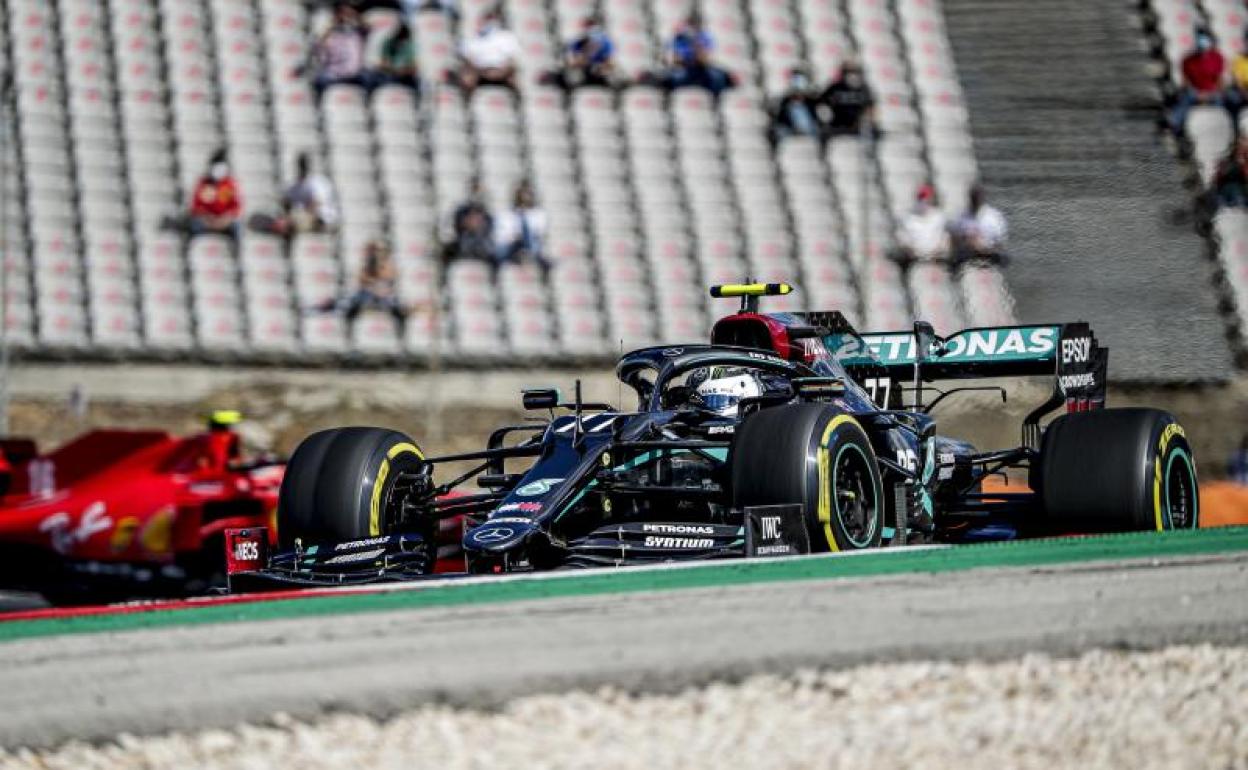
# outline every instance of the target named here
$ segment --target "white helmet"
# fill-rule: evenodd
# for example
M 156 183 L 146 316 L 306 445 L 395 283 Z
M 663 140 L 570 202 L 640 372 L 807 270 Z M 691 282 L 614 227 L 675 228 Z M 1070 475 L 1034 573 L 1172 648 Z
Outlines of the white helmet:
M 738 403 L 744 398 L 756 397 L 762 395 L 762 389 L 756 377 L 749 373 L 740 373 L 731 375 L 709 378 L 696 387 L 696 401 L 700 406 L 726 417 L 736 417 L 738 409 Z

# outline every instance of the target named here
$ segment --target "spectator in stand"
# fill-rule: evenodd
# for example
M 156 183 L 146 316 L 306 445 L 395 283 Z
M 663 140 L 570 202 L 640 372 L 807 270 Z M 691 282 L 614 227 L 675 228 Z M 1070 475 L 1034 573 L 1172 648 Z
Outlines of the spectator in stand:
M 410 16 L 422 11 L 437 11 L 445 13 L 453 18 L 458 18 L 458 9 L 456 0 L 314 0 L 314 5 L 325 6 L 336 6 L 342 4 L 348 5 L 359 14 L 375 9 L 398 10 Z
M 772 142 L 778 142 L 786 137 L 796 135 L 818 137 L 821 132 L 816 116 L 818 102 L 808 73 L 804 69 L 798 68 L 791 71 L 788 84 L 788 89 L 775 106 L 772 115 Z
M 376 81 L 377 85 L 396 84 L 419 91 L 420 85 L 416 41 L 407 22 L 399 22 L 395 31 L 382 45 L 377 68 Z
M 974 184 L 969 191 L 968 208 L 955 222 L 952 228 L 955 266 L 970 261 L 1004 264 L 1007 260 L 1005 249 L 1008 230 L 1004 215 L 996 208 L 986 203 L 985 189 L 979 184 Z
M 493 234 L 494 228 L 493 220 L 484 202 L 480 180 L 472 179 L 468 198 L 454 210 L 451 220 L 452 233 L 444 245 L 443 252 L 444 260 L 449 261 L 456 259 L 474 259 L 493 263 L 495 251 Z
M 214 233 L 227 235 L 237 240 L 240 231 L 241 201 L 237 184 L 230 172 L 226 151 L 219 148 L 210 158 L 207 169 L 194 188 L 185 227 L 191 236 Z
M 897 235 L 898 247 L 890 256 L 901 265 L 904 271 L 917 262 L 948 261 L 951 244 L 947 217 L 937 205 L 933 188 L 925 184 L 917 191 L 915 204 L 912 210 L 903 220 Z
M 1248 30 L 1245 31 L 1243 46 L 1231 64 L 1231 86 L 1233 90 L 1233 99 L 1235 106 L 1240 107 L 1248 103 Z
M 817 98 L 816 103 L 821 124 L 828 135 L 858 135 L 864 128 L 864 118 L 867 122 L 866 127 L 874 128 L 874 97 L 867 84 L 860 65 L 852 60 L 844 64 L 839 75 Z
M 282 199 L 283 215 L 274 221 L 271 231 L 284 236 L 302 232 L 332 232 L 338 227 L 339 213 L 333 187 L 328 178 L 313 171 L 310 155 L 303 151 L 296 157 L 296 179 L 285 192 Z
M 517 263 L 533 260 L 545 271 L 551 266 L 544 253 L 544 243 L 547 227 L 547 217 L 545 211 L 537 206 L 533 189 L 527 181 L 522 181 L 515 190 L 512 207 L 499 213 L 495 224 L 496 256 L 498 264 Z
M 311 53 L 311 63 L 314 70 L 312 84 L 318 100 L 329 86 L 340 84 L 356 85 L 369 90 L 372 85 L 372 74 L 365 69 L 364 58 L 368 30 L 362 23 L 358 12 L 347 3 L 340 3 L 335 6 L 332 25 L 314 44 Z
M 1197 30 L 1195 49 L 1182 60 L 1183 86 L 1177 97 L 1170 116 L 1170 127 L 1175 136 L 1181 136 L 1190 110 L 1199 104 L 1209 104 L 1232 108 L 1225 89 L 1225 63 L 1223 57 L 1214 44 L 1212 36 L 1206 30 Z
M 323 7 L 328 6 L 335 8 L 345 5 L 357 13 L 362 15 L 368 11 L 377 9 L 392 10 L 402 10 L 402 3 L 398 0 L 313 0 L 312 4 Z
M 1248 207 L 1248 137 L 1240 137 L 1228 153 L 1220 162 L 1215 173 L 1211 191 L 1214 207 Z
M 401 335 L 409 310 L 399 299 L 397 289 L 397 272 L 388 243 L 375 239 L 367 244 L 362 264 L 357 277 L 357 285 L 355 291 L 340 300 L 330 300 L 316 309 L 321 312 L 340 311 L 349 323 L 353 323 L 364 309 L 374 309 L 389 312 L 395 320 L 397 329 Z
M 469 95 L 478 85 L 500 85 L 516 90 L 517 62 L 522 52 L 516 34 L 503 26 L 500 10 L 495 8 L 486 12 L 479 21 L 476 36 L 462 43 L 460 54 L 460 68 L 456 76 L 459 86 Z
M 333 185 L 326 176 L 312 172 L 311 158 L 307 152 L 300 152 L 296 158 L 296 179 L 283 194 L 281 214 L 274 216 L 263 213 L 253 214 L 249 220 L 249 226 L 252 230 L 286 237 L 305 232 L 333 232 L 338 228 L 339 214 Z
M 676 89 L 684 87 L 698 87 L 706 89 L 716 96 L 734 85 L 733 79 L 730 73 L 714 64 L 712 58 L 714 41 L 709 31 L 704 28 L 701 15 L 695 11 L 676 29 L 668 53 L 668 69 L 660 73 L 647 75 L 642 78 L 643 83 L 653 83 L 669 89 Z
M 582 21 L 582 34 L 570 42 L 565 50 L 563 67 L 559 70 L 545 74 L 541 80 L 568 90 L 581 86 L 612 86 L 614 45 L 603 28 L 601 18 L 594 14 Z

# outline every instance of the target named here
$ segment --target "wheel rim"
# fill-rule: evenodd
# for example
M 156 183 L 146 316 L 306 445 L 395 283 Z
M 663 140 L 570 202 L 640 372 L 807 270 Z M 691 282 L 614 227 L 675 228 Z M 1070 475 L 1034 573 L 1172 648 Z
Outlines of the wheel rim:
M 1198 521 L 1198 509 L 1199 503 L 1194 471 L 1189 455 L 1181 449 L 1175 449 L 1167 459 L 1164 479 L 1165 491 L 1165 511 L 1171 529 L 1185 529 L 1194 528 Z
M 869 547 L 877 528 L 877 506 L 874 483 L 868 458 L 859 446 L 852 444 L 844 444 L 837 453 L 832 475 L 832 496 L 835 506 L 835 512 L 842 532 L 853 547 L 864 548 Z
M 415 484 L 414 480 L 401 472 L 395 474 L 392 481 L 388 482 L 382 492 L 381 519 L 381 531 L 383 535 L 394 534 L 403 523 L 403 516 L 402 503 Z

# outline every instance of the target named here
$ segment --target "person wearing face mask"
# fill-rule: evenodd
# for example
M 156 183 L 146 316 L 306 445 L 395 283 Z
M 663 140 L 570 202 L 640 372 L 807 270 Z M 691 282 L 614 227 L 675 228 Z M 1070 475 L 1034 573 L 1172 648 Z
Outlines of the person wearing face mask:
M 951 243 L 949 223 L 945 214 L 936 204 L 935 190 L 929 185 L 925 184 L 918 189 L 914 206 L 911 211 L 902 221 L 897 236 L 898 247 L 890 256 L 901 265 L 904 271 L 916 262 L 948 261 Z
M 668 50 L 668 70 L 657 77 L 658 83 L 672 90 L 685 87 L 697 87 L 706 89 L 716 96 L 734 86 L 734 78 L 730 73 L 715 64 L 712 56 L 715 45 L 714 39 L 703 23 L 701 15 L 695 11 L 676 29 Z
M 415 91 L 420 91 L 420 85 L 416 39 L 409 25 L 405 22 L 400 22 L 393 34 L 386 39 L 381 48 L 377 68 L 376 78 L 379 85 L 391 84 L 404 86 Z
M 334 10 L 333 23 L 313 46 L 311 61 L 314 70 L 312 85 L 318 101 L 329 86 L 343 84 L 361 86 L 367 90 L 372 87 L 371 74 L 365 68 L 365 50 L 368 30 L 362 23 L 356 10 L 345 3 L 339 3 Z
M 516 87 L 517 62 L 521 54 L 520 44 L 515 34 L 503 26 L 500 12 L 496 8 L 486 12 L 480 19 L 476 35 L 462 44 L 460 54 L 460 68 L 456 77 L 461 89 L 470 94 L 478 85 L 496 85 L 508 87 L 514 91 Z
M 968 197 L 968 207 L 954 223 L 951 229 L 953 239 L 955 264 L 970 262 L 1004 265 L 1008 261 L 1005 252 L 1008 229 L 1004 215 L 997 209 L 987 203 L 985 190 L 981 184 L 976 183 L 971 187 Z
M 401 332 L 409 309 L 399 300 L 397 288 L 397 270 L 388 244 L 379 239 L 368 242 L 358 276 L 356 289 L 342 305 L 342 311 L 348 322 L 352 324 L 362 311 L 369 308 L 387 311 L 393 317 L 397 331 Z
M 788 89 L 778 102 L 772 112 L 772 134 L 773 142 L 777 142 L 789 136 L 797 135 L 817 137 L 821 134 L 816 116 L 817 101 L 809 75 L 806 71 L 799 68 L 790 72 Z
M 207 170 L 197 183 L 192 193 L 187 228 L 191 236 L 211 233 L 224 234 L 237 239 L 240 227 L 241 201 L 237 185 L 230 172 L 225 150 L 217 150 L 211 157 Z
M 1181 136 L 1189 113 L 1197 104 L 1208 104 L 1229 107 L 1225 91 L 1225 63 L 1223 57 L 1214 44 L 1213 38 L 1207 31 L 1197 30 L 1195 48 L 1182 61 L 1183 86 L 1177 97 L 1170 116 L 1170 127 L 1175 136 Z
M 603 28 L 601 18 L 591 15 L 582 22 L 582 33 L 568 44 L 565 52 L 563 69 L 544 74 L 542 81 L 568 90 L 581 86 L 612 86 L 614 45 Z
M 874 126 L 874 98 L 867 84 L 860 65 L 851 61 L 845 63 L 838 78 L 830 84 L 816 99 L 818 115 L 826 133 L 833 135 L 859 134 L 864 119 Z
M 334 188 L 327 177 L 313 171 L 311 157 L 308 152 L 300 152 L 296 158 L 296 179 L 285 191 L 282 201 L 285 225 L 281 234 L 286 235 L 299 232 L 332 232 L 337 228 L 339 216 Z
M 544 254 L 544 240 L 547 228 L 547 217 L 545 211 L 537 206 L 532 186 L 526 181 L 522 181 L 515 190 L 512 209 L 500 212 L 496 220 L 495 236 L 496 244 L 496 258 L 499 265 L 510 262 L 516 263 L 528 260 L 534 261 L 544 270 L 549 269 L 549 263 Z
M 454 209 L 443 237 L 442 256 L 445 263 L 462 258 L 493 263 L 495 256 L 494 221 L 485 203 L 483 187 L 479 179 L 473 178 L 469 184 L 469 192 L 467 198 Z

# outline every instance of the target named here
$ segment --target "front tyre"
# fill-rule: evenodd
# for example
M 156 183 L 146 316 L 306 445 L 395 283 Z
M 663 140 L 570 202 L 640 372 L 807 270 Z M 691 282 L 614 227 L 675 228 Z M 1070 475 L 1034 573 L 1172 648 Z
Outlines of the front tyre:
M 1157 409 L 1125 408 L 1066 414 L 1054 420 L 1045 431 L 1038 468 L 1033 477 L 1032 487 L 1041 495 L 1046 516 L 1057 522 L 1095 529 L 1126 530 L 1149 530 L 1196 529 L 1199 525 L 1199 490 L 1193 453 L 1181 426 L 1171 414 Z
M 801 504 L 813 551 L 857 550 L 879 546 L 884 524 L 884 499 L 880 471 L 867 434 L 855 418 L 825 404 L 800 404 L 764 409 L 747 417 L 735 433 L 731 462 L 734 507 L 786 504 Z
M 277 521 L 280 548 L 290 549 L 298 539 L 303 545 L 343 542 L 391 534 L 402 524 L 402 502 L 415 477 L 426 471 L 425 457 L 412 439 L 398 431 L 368 427 L 350 427 L 320 431 L 309 436 L 299 445 L 288 463 L 279 494 Z

